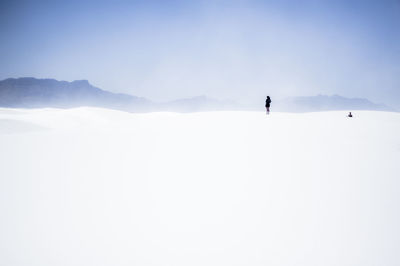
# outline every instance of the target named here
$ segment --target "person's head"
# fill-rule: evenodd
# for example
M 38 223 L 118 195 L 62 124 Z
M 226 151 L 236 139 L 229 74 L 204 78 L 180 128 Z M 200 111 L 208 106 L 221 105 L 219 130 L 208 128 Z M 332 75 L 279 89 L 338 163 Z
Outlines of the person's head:
M 267 99 L 270 99 L 270 96 L 267 96 Z

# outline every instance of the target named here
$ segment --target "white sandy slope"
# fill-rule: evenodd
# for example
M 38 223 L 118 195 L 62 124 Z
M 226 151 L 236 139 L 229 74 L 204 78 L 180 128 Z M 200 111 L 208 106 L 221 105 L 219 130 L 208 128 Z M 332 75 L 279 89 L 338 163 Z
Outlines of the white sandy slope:
M 262 112 L 215 112 L 184 114 L 168 113 L 134 114 L 95 108 L 80 108 L 67 110 L 45 109 L 34 110 L 0 109 L 0 265 L 75 265 L 219 265 L 333 265 L 400 265 L 400 113 L 356 111 L 354 119 L 347 118 L 345 112 L 332 112 L 297 114 L 273 113 L 268 117 Z

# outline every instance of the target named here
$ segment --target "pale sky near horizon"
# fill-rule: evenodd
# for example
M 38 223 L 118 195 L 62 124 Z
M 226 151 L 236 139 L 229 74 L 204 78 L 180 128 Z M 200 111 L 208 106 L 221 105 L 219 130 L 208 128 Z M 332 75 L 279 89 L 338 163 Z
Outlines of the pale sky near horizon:
M 400 107 L 400 0 L 364 1 L 359 0 L 339 1 L 308 0 L 302 1 L 263 1 L 259 0 L 237 1 L 220 0 L 212 1 L 198 0 L 186 1 L 40 1 L 0 0 L 0 78 L 21 77 L 53 78 L 67 81 L 86 79 L 95 86 L 110 91 L 127 93 L 159 101 L 201 95 L 247 103 L 263 102 L 265 95 L 278 97 L 324 94 L 338 94 L 343 96 L 367 98 L 374 102 Z

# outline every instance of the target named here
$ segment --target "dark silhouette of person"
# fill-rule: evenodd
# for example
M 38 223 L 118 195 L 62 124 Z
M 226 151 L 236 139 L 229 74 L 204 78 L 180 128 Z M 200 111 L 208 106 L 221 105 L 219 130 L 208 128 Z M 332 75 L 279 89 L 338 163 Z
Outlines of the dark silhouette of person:
M 349 111 L 348 117 L 353 117 L 352 113 L 350 112 Z
M 272 101 L 271 102 L 270 96 L 267 96 L 265 104 L 267 114 L 269 114 L 270 110 L 270 105 Z

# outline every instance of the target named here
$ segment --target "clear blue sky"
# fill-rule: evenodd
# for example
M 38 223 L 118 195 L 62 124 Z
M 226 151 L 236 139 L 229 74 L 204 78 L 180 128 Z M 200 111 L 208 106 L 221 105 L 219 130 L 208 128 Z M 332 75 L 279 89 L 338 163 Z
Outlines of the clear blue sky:
M 349 97 L 365 97 L 375 102 L 382 102 L 400 108 L 400 0 L 324 1 L 320 0 L 290 1 L 233 1 L 223 0 L 195 1 L 38 1 L 1 0 L 0 8 L 0 79 L 28 76 L 66 80 L 87 79 L 96 86 L 110 91 L 127 93 L 155 100 L 166 100 L 201 95 L 252 103 L 263 102 L 265 96 L 270 95 L 276 98 L 299 95 L 338 94 Z

